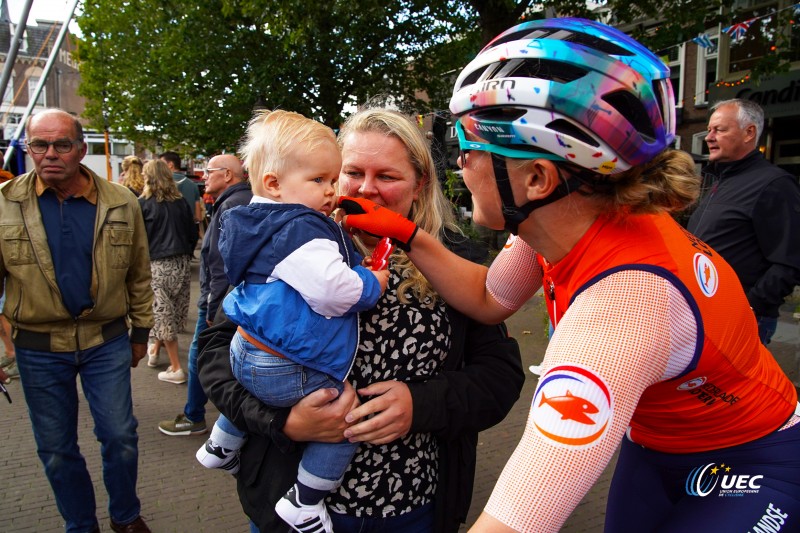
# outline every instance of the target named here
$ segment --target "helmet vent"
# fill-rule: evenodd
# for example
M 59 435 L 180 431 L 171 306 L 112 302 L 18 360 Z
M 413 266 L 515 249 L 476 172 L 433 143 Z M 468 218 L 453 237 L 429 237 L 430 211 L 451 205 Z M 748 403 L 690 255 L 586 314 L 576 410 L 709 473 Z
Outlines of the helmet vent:
M 461 88 L 471 85 L 477 82 L 481 76 L 491 65 L 475 70 L 466 77 L 464 79 L 461 85 Z
M 588 145 L 595 147 L 600 147 L 599 143 L 593 138 L 574 124 L 564 119 L 558 119 L 547 124 L 547 128 L 578 140 Z
M 541 79 L 563 83 L 568 83 L 581 78 L 587 74 L 587 70 L 563 62 L 537 59 L 524 59 L 526 60 L 520 61 L 518 65 L 507 77 L 523 77 Z
M 508 34 L 492 43 L 483 52 L 509 42 L 521 40 L 547 39 L 558 40 L 578 44 L 605 54 L 617 56 L 633 56 L 634 53 L 607 40 L 586 33 L 570 31 L 563 28 L 553 27 L 555 28 L 539 27 L 533 30 L 526 29 Z
M 565 41 L 575 43 L 606 54 L 616 56 L 631 56 L 635 54 L 609 41 L 583 33 L 571 33 L 569 36 L 563 39 Z
M 507 106 L 503 106 L 501 107 L 493 107 L 484 109 L 473 114 L 473 117 L 480 122 L 486 121 L 495 122 L 512 122 L 520 118 L 526 114 L 526 109 Z
M 603 95 L 602 99 L 617 110 L 643 137 L 648 137 L 647 141 L 651 142 L 655 140 L 655 133 L 651 122 L 647 112 L 642 102 L 634 95 L 626 91 L 619 91 Z

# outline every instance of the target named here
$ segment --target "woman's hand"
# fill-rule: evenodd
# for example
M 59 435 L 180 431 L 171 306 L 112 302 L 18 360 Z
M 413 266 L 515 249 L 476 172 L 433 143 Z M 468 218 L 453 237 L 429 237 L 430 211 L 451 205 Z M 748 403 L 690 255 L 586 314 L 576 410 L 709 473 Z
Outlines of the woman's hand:
M 335 443 L 343 441 L 345 437 L 344 432 L 351 424 L 345 420 L 345 416 L 359 406 L 358 396 L 350 383 L 345 381 L 345 389 L 338 398 L 336 389 L 320 389 L 305 397 L 292 407 L 283 429 L 284 434 L 293 441 L 300 442 L 313 441 Z
M 384 444 L 406 435 L 410 430 L 413 412 L 412 398 L 408 387 L 405 383 L 398 381 L 385 381 L 372 384 L 357 391 L 362 397 L 371 396 L 373 397 L 346 415 L 345 420 L 354 424 L 344 431 L 344 435 L 351 442 L 369 442 L 373 444 Z

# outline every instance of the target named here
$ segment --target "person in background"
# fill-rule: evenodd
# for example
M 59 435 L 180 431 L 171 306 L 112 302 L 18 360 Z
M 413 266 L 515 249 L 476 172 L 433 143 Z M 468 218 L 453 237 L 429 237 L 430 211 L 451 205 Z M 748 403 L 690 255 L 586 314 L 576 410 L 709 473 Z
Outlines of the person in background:
M 250 120 L 241 149 L 242 159 L 252 178 L 253 197 L 249 205 L 230 209 L 221 219 L 220 249 L 233 290 L 223 300 L 224 313 L 239 326 L 231 346 L 231 363 L 235 377 L 263 403 L 275 407 L 289 407 L 320 388 L 334 388 L 341 393 L 357 352 L 359 313 L 374 306 L 385 289 L 390 274 L 387 269 L 373 270 L 361 265 L 363 257 L 356 252 L 349 236 L 330 216 L 336 205 L 335 189 L 341 166 L 341 154 L 332 129 L 292 111 L 261 111 Z M 276 511 L 295 531 L 333 531 L 323 499 L 338 486 L 358 445 L 346 441 L 339 443 L 310 443 L 306 446 L 294 486 L 277 502 Z M 238 473 L 239 453 L 247 435 L 221 414 L 204 446 L 197 451 L 197 459 L 205 466 Z
M 181 158 L 176 152 L 168 151 L 159 155 L 158 158 L 166 163 L 171 172 L 178 188 L 184 198 L 192 211 L 195 223 L 199 223 L 203 217 L 203 210 L 204 208 L 199 188 L 185 173 L 181 171 Z
M 704 169 L 705 193 L 689 219 L 687 229 L 701 239 L 724 258 L 733 268 L 741 282 L 757 320 L 760 340 L 767 346 L 777 328 L 780 306 L 800 282 L 800 186 L 796 177 L 766 160 L 758 149 L 758 142 L 764 127 L 764 113 L 760 106 L 751 100 L 731 99 L 713 104 L 705 139 L 709 149 L 709 165 Z
M 167 165 L 161 160 L 147 161 L 143 169 L 144 189 L 139 199 L 148 238 L 154 302 L 153 301 L 155 323 L 152 333 L 156 340 L 165 346 L 171 365 L 159 374 L 157 379 L 176 384 L 186 383 L 186 375 L 181 366 L 179 357 L 178 332 L 182 331 L 188 314 L 190 292 L 191 258 L 198 239 L 191 212 L 177 188 Z M 158 366 L 157 356 L 148 355 L 148 367 Z
M 80 163 L 88 151 L 80 121 L 60 109 L 46 109 L 30 117 L 26 125 L 27 150 L 35 168 L 0 188 L 0 227 L 15 239 L 0 239 L 0 281 L 5 283 L 6 302 L 2 310 L 12 327 L 18 368 L 38 451 L 67 532 L 99 532 L 93 484 L 78 445 L 78 376 L 95 425 L 94 432 L 100 444 L 104 483 L 109 499 L 110 528 L 115 532 L 142 533 L 150 531 L 140 514 L 142 508 L 137 494 L 138 452 L 137 421 L 132 412 L 131 371 L 145 355 L 148 333 L 153 324 L 152 295 L 147 237 L 141 212 L 135 196 L 124 187 L 101 178 Z
M 229 286 L 218 244 L 220 232 L 219 220 L 223 213 L 235 206 L 248 204 L 252 196 L 250 185 L 245 178 L 241 161 L 234 154 L 221 154 L 211 158 L 204 170 L 205 188 L 207 193 L 215 198 L 213 213 L 201 246 L 199 275 L 200 291 L 198 302 L 198 317 L 188 355 L 187 401 L 182 412 L 172 419 L 160 421 L 158 428 L 162 433 L 172 436 L 184 436 L 205 434 L 208 430 L 205 419 L 205 406 L 208 399 L 199 381 L 197 372 L 198 336 L 212 324 Z
M 166 163 L 168 167 L 173 174 L 173 178 L 179 190 L 189 206 L 192 212 L 199 239 L 200 231 L 200 222 L 202 219 L 202 198 L 200 194 L 199 188 L 185 173 L 181 171 L 181 158 L 176 152 L 168 151 L 159 155 L 159 159 Z M 151 361 L 153 357 L 158 358 L 162 343 L 156 339 L 152 339 L 148 347 L 148 356 Z
M 605 531 L 737 531 L 751 529 L 772 509 L 782 517 L 786 531 L 800 528 L 800 410 L 796 390 L 759 338 L 756 321 L 735 272 L 718 253 L 680 226 L 670 214 L 694 203 L 700 191 L 692 157 L 669 147 L 674 138 L 675 106 L 668 66 L 638 42 L 612 27 L 584 19 L 556 18 L 523 23 L 494 38 L 459 74 L 450 103 L 460 147 L 464 182 L 472 193 L 475 222 L 494 229 L 506 229 L 513 235 L 489 268 L 467 262 L 447 251 L 424 227 L 364 198 L 341 198 L 348 226 L 394 238 L 449 303 L 481 321 L 491 322 L 507 318 L 541 287 L 555 332 L 548 344 L 524 434 L 503 471 L 484 510 L 471 532 L 557 531 L 620 449 L 607 502 Z M 750 486 L 746 493 L 730 492 L 732 481 Z
M 130 189 L 137 197 L 141 195 L 144 187 L 144 182 L 142 174 L 143 163 L 140 158 L 134 155 L 124 157 L 122 164 L 123 175 L 122 184 Z
M 474 480 L 478 433 L 502 421 L 518 398 L 524 381 L 518 345 L 502 325 L 487 326 L 471 321 L 446 304 L 399 248 L 390 258 L 390 284 L 375 308 L 361 313 L 359 352 L 351 373 L 353 386 L 347 385 L 339 398 L 335 389 L 321 389 L 290 408 L 269 408 L 252 396 L 234 379 L 230 365 L 230 344 L 237 327 L 228 319 L 201 334 L 200 379 L 211 400 L 224 415 L 249 434 L 241 453 L 237 487 L 243 508 L 253 523 L 252 530 L 271 533 L 290 531 L 273 507 L 293 485 L 306 442 L 341 442 L 343 438 L 361 443 L 339 489 L 325 498 L 334 531 L 341 533 L 379 529 L 384 533 L 456 533 L 468 514 Z M 398 112 L 380 108 L 366 108 L 350 116 L 339 134 L 343 162 L 338 184 L 341 193 L 362 196 L 414 220 L 453 249 L 465 252 L 467 239 L 458 231 L 452 207 L 441 191 L 427 142 L 414 122 Z M 364 232 L 353 237 L 364 256 L 371 254 L 379 239 Z M 354 386 L 363 401 L 358 408 Z

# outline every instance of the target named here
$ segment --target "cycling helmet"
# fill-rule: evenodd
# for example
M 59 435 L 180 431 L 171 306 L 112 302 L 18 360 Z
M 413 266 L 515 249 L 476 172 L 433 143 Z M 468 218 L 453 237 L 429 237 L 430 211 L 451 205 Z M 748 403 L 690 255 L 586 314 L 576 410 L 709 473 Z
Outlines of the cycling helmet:
M 675 108 L 668 67 L 644 46 L 618 30 L 600 23 L 576 18 L 558 18 L 527 22 L 509 29 L 492 40 L 464 69 L 458 77 L 450 103 L 450 112 L 459 117 L 462 128 L 493 144 L 529 151 L 533 160 L 538 152 L 545 152 L 600 174 L 614 174 L 649 161 L 674 140 Z

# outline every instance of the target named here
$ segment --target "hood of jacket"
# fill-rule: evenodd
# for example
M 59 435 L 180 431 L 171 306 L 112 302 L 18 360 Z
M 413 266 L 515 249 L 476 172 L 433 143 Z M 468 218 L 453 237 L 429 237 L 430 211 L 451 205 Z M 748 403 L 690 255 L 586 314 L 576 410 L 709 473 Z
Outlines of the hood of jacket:
M 278 234 L 284 232 L 284 227 L 302 217 L 309 217 L 321 224 L 335 224 L 331 219 L 318 212 L 299 204 L 265 203 L 252 203 L 230 208 L 220 218 L 220 228 L 219 249 L 224 261 L 226 273 L 231 285 L 237 285 L 243 281 L 254 281 L 245 275 L 258 256 L 257 266 L 265 278 L 275 266 L 274 261 L 264 260 L 264 247 Z M 294 239 L 301 241 L 303 237 L 295 232 L 286 232 Z M 283 258 L 277 257 L 275 262 Z M 265 282 L 264 278 L 258 281 Z

